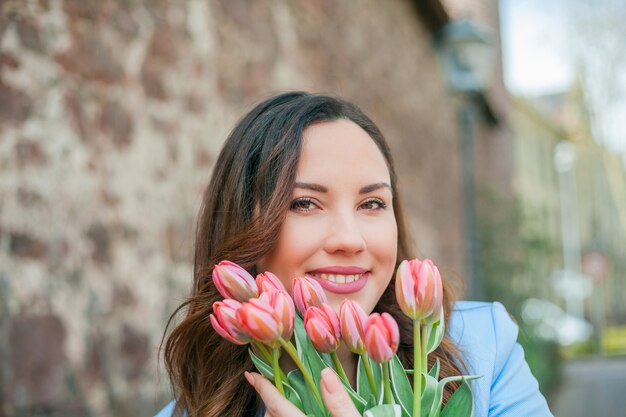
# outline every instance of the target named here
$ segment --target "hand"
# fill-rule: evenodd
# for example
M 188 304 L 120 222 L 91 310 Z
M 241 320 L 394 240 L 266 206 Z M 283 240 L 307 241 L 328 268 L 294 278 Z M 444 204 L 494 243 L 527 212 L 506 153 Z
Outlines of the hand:
M 284 397 L 280 393 L 272 383 L 261 375 L 257 373 L 251 373 L 245 372 L 245 377 L 261 397 L 267 409 L 265 417 L 306 417 L 300 410 Z M 338 377 L 329 367 L 322 371 L 321 391 L 324 402 L 332 417 L 360 417 L 360 416 Z

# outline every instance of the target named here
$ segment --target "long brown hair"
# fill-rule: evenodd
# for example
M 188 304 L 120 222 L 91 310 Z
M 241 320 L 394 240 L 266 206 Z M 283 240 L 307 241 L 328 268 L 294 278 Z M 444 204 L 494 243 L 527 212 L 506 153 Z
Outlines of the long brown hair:
M 358 107 L 342 99 L 300 92 L 291 92 L 275 96 L 259 104 L 241 119 L 230 134 L 217 160 L 211 180 L 205 191 L 197 222 L 194 265 L 194 280 L 191 295 L 171 316 L 167 327 L 181 311 L 185 317 L 172 329 L 165 343 L 164 358 L 177 401 L 175 415 L 181 415 L 184 409 L 190 417 L 234 417 L 255 416 L 262 405 L 255 392 L 242 376 L 244 370 L 252 371 L 254 367 L 247 353 L 247 346 L 234 345 L 220 337 L 211 327 L 209 319 L 213 303 L 222 298 L 213 284 L 211 276 L 214 265 L 227 258 L 256 274 L 255 263 L 275 247 L 283 220 L 290 205 L 304 129 L 314 123 L 343 119 L 351 120 L 367 132 L 383 154 L 390 172 L 394 211 L 398 229 L 397 262 L 413 257 L 400 199 L 397 192 L 397 179 L 388 145 L 379 129 Z M 374 310 L 389 312 L 400 323 L 401 339 L 398 355 L 406 368 L 413 368 L 412 321 L 402 314 L 395 299 L 393 278 Z M 447 337 L 434 355 L 441 361 L 441 376 L 459 374 L 457 363 L 462 363 L 455 347 Z M 453 299 L 449 285 L 444 281 L 445 314 L 449 318 Z M 446 401 L 452 393 L 448 387 L 444 395 Z

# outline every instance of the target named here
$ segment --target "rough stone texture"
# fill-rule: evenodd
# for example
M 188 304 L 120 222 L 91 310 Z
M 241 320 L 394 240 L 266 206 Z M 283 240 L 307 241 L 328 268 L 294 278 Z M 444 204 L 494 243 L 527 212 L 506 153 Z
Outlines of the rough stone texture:
M 190 0 L 185 2 L 93 0 L 6 1 L 0 1 L 0 372 L 0 416 L 149 416 L 170 397 L 165 375 L 157 373 L 157 350 L 167 317 L 184 297 L 190 283 L 194 219 L 214 161 L 230 128 L 252 104 L 276 92 L 294 88 L 341 95 L 359 104 L 383 129 L 395 155 L 403 192 L 420 256 L 432 257 L 451 278 L 462 273 L 461 207 L 458 138 L 453 100 L 448 96 L 429 32 L 420 22 L 410 1 L 364 0 L 358 3 L 325 1 L 289 2 L 278 0 Z M 484 158 L 501 161 L 491 169 L 505 179 L 509 168 L 499 158 L 499 148 L 490 147 Z M 484 12 L 497 17 L 494 1 Z

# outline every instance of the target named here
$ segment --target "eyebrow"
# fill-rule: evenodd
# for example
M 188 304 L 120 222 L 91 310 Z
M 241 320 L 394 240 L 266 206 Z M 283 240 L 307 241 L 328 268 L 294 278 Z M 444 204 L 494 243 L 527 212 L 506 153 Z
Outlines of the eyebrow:
M 296 182 L 295 185 L 296 188 L 301 188 L 319 192 L 324 193 L 328 192 L 328 188 L 319 184 L 302 182 Z M 376 183 L 368 185 L 363 187 L 359 190 L 359 194 L 365 194 L 370 193 L 377 190 L 381 188 L 387 188 L 391 190 L 390 184 L 382 182 L 380 183 Z

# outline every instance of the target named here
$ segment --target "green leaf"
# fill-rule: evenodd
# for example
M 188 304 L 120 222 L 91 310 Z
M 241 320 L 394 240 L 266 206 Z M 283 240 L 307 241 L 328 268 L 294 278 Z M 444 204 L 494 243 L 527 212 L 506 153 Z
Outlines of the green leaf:
M 249 353 L 254 364 L 258 371 L 264 376 L 274 383 L 274 372 L 272 367 L 268 364 L 256 356 L 253 351 L 249 348 Z M 283 381 L 283 386 L 285 389 L 285 394 L 286 398 L 300 409 L 303 410 L 303 404 L 300 395 L 289 382 L 292 381 Z
M 428 373 L 428 375 L 429 375 L 437 380 L 438 380 L 439 376 L 440 366 L 440 362 L 439 358 L 436 358 L 435 362 Z
M 440 320 L 435 323 L 429 331 L 428 343 L 426 344 L 427 349 L 427 353 L 429 354 L 436 350 L 441 343 L 445 334 L 445 324 L 444 320 Z
M 378 405 L 366 411 L 363 415 L 363 417 L 401 417 L 402 415 L 401 407 L 397 404 L 386 404 L 382 405 Z
M 474 375 L 470 376 L 453 376 L 445 378 L 439 381 L 431 409 L 428 417 L 439 417 L 441 410 L 442 399 L 443 393 L 444 388 L 447 383 L 458 381 L 468 381 L 482 377 L 482 375 Z
M 307 353 L 305 358 L 316 386 L 319 388 L 321 383 L 321 373 L 323 369 L 328 367 L 334 371 L 333 367 L 324 361 L 320 355 L 314 348 L 309 340 L 307 339 L 309 346 L 306 351 Z M 367 401 L 358 395 L 351 386 L 342 381 L 343 385 L 358 411 L 363 414 Z
M 310 341 L 309 341 L 304 327 L 303 320 L 298 313 L 296 314 L 294 324 L 294 334 L 296 342 L 296 348 L 300 359 L 303 360 L 307 353 Z
M 304 410 L 304 407 L 300 394 L 289 384 L 282 383 L 285 389 L 285 394 L 286 398 L 300 410 Z
M 297 315 L 294 325 L 296 338 L 296 345 L 299 356 L 304 364 L 311 374 L 316 385 L 320 390 L 321 376 L 321 371 L 327 367 L 333 369 L 329 355 L 317 352 L 308 338 L 304 326 L 302 318 Z M 348 385 L 343 383 L 346 390 L 358 411 L 362 414 L 368 401 L 361 397 Z
M 327 411 L 322 409 L 310 390 L 305 381 L 301 371 L 297 369 L 291 371 L 287 376 L 289 383 L 297 393 L 301 401 L 301 406 L 298 408 L 308 415 L 318 416 L 327 415 Z
M 370 393 L 368 398 L 367 399 L 367 403 L 364 409 L 367 410 L 368 410 L 374 407 L 379 404 L 373 394 Z
M 389 362 L 389 367 L 392 392 L 395 399 L 401 407 L 403 417 L 411 417 L 411 412 L 413 404 L 413 391 L 409 380 L 402 364 L 396 354 Z
M 435 398 L 438 383 L 437 379 L 430 375 L 424 375 L 425 379 L 425 384 L 421 396 L 421 416 L 427 416 L 430 411 L 432 407 L 432 404 Z
M 248 351 L 251 358 L 255 366 L 260 373 L 273 382 L 274 380 L 274 375 L 273 368 L 268 364 L 264 361 L 256 356 L 253 351 L 249 347 Z
M 369 398 L 369 394 L 373 395 L 363 361 L 362 362 L 363 357 L 359 356 L 357 371 L 357 379 L 356 377 L 357 391 L 358 395 L 363 398 Z M 378 395 L 378 398 L 375 398 L 375 404 L 382 404 L 383 395 L 382 378 L 382 371 L 380 365 L 369 358 L 369 355 L 365 354 L 365 358 L 369 361 L 371 368 Z
M 367 400 L 361 397 L 350 385 L 346 383 L 338 377 L 342 383 L 346 391 L 347 392 L 359 413 L 362 414 L 367 404 Z M 332 367 L 334 373 L 335 371 Z
M 448 402 L 441 415 L 441 417 L 473 417 L 474 413 L 474 407 L 471 389 L 466 380 L 464 378 L 462 385 L 457 389 Z

